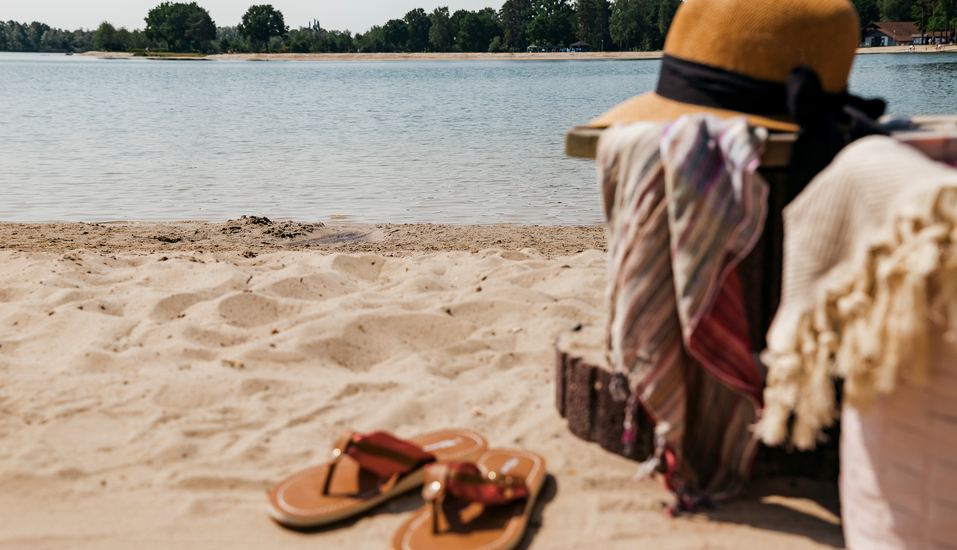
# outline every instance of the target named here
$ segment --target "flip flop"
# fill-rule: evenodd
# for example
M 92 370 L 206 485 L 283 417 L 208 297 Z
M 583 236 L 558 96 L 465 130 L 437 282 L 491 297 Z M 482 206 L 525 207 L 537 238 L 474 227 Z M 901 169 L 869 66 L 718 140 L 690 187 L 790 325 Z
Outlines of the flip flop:
M 314 527 L 336 522 L 361 513 L 421 485 L 424 477 L 424 466 L 431 463 L 475 459 L 487 449 L 487 443 L 483 437 L 473 431 L 452 429 L 425 434 L 406 440 L 399 439 L 385 432 L 376 432 L 364 435 L 351 432 L 344 432 L 336 442 L 329 462 L 296 473 L 276 485 L 269 494 L 266 511 L 278 523 L 293 527 Z
M 398 530 L 393 539 L 393 550 L 512 550 L 521 542 L 533 507 L 546 477 L 545 462 L 541 456 L 527 451 L 498 449 L 487 451 L 474 463 L 463 462 L 427 465 L 423 494 L 427 504 Z

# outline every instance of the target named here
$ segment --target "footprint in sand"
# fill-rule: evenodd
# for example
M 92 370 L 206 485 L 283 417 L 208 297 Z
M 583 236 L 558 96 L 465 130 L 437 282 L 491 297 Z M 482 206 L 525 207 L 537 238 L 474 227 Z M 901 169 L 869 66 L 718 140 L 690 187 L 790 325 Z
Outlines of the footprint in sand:
M 265 289 L 270 293 L 285 298 L 315 301 L 339 297 L 354 292 L 359 288 L 357 284 L 351 280 L 336 273 L 317 273 L 310 276 L 287 278 L 271 284 Z
M 150 318 L 156 321 L 168 321 L 179 317 L 187 309 L 198 302 L 203 301 L 201 297 L 195 294 L 187 293 L 182 293 L 166 297 L 157 302 L 150 314 Z
M 94 294 L 90 291 L 68 290 L 61 293 L 57 293 L 49 298 L 52 307 L 59 307 L 68 304 L 93 300 Z M 2 295 L 2 291 L 0 291 L 0 295 Z
M 396 382 L 389 381 L 384 383 L 366 382 L 362 382 L 348 383 L 338 392 L 329 399 L 332 401 L 340 401 L 360 394 L 381 393 L 400 387 Z
M 203 408 L 215 405 L 223 401 L 225 397 L 223 389 L 212 389 L 208 383 L 199 379 L 194 381 L 183 381 L 164 385 L 153 397 L 153 401 L 164 408 L 178 410 L 186 410 Z
M 504 251 L 499 254 L 503 259 L 514 261 L 519 261 L 526 260 L 531 257 L 526 254 L 515 251 Z
M 123 451 L 129 434 L 125 424 L 120 420 L 101 413 L 69 415 L 65 418 L 53 421 L 42 435 L 43 442 L 53 449 L 56 456 L 69 461 L 71 467 L 87 472 L 114 466 L 128 459 Z
M 239 385 L 237 390 L 239 395 L 243 397 L 250 397 L 260 393 L 270 392 L 279 393 L 284 393 L 288 391 L 289 385 L 283 381 L 272 379 L 264 379 L 256 378 L 242 381 Z
M 248 340 L 246 336 L 239 331 L 232 330 L 228 331 L 218 331 L 205 329 L 194 326 L 187 326 L 182 333 L 185 338 L 191 342 L 209 348 L 219 348 L 230 347 L 243 344 Z M 208 358 L 204 358 L 200 357 L 201 360 L 212 360 L 212 357 Z
M 367 281 L 375 281 L 378 277 L 385 262 L 385 258 L 378 256 L 370 255 L 355 257 L 357 256 L 337 255 L 333 261 L 332 268 L 350 277 Z
M 376 364 L 387 359 L 397 359 L 403 355 L 430 349 L 442 348 L 462 340 L 474 331 L 474 325 L 451 318 L 445 313 L 440 315 L 420 313 L 399 315 L 364 315 L 344 326 L 340 335 L 304 344 L 298 349 L 303 355 L 328 360 L 354 371 L 366 371 Z
M 280 317 L 280 305 L 274 300 L 254 293 L 238 293 L 226 297 L 220 303 L 218 309 L 220 314 L 228 324 L 244 328 L 249 328 L 278 321 Z

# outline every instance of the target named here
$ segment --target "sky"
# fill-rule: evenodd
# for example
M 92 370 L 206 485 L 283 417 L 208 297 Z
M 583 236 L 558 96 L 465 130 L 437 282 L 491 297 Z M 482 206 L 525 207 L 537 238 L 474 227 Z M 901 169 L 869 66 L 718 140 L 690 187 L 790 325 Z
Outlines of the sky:
M 330 30 L 349 30 L 354 33 L 367 31 L 373 25 L 381 25 L 391 19 L 401 18 L 411 9 L 422 8 L 429 12 L 439 6 L 448 6 L 450 12 L 460 9 L 476 10 L 486 7 L 500 8 L 505 0 L 233 0 L 196 0 L 199 5 L 207 10 L 218 26 L 236 26 L 250 5 L 257 3 L 270 3 L 283 13 L 286 25 L 292 30 L 309 24 L 317 18 L 322 28 Z M 0 0 L 0 20 L 26 23 L 37 21 L 66 30 L 81 28 L 94 29 L 104 20 L 118 27 L 126 27 L 130 30 L 143 28 L 145 14 L 163 0 Z

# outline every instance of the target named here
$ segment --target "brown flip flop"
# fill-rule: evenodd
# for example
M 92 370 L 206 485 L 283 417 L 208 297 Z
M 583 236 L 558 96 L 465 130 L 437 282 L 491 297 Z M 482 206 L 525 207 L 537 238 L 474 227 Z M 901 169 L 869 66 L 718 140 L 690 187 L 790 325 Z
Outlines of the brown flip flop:
M 483 437 L 473 431 L 453 429 L 424 434 L 407 440 L 399 439 L 385 432 L 367 434 L 345 433 L 337 440 L 329 462 L 296 473 L 276 485 L 269 494 L 266 511 L 276 522 L 293 527 L 315 527 L 339 521 L 363 512 L 421 485 L 424 477 L 424 469 L 427 464 L 475 459 L 487 449 L 487 443 Z
M 427 465 L 423 495 L 428 503 L 399 529 L 393 539 L 393 550 L 512 550 L 521 542 L 536 499 L 546 478 L 544 458 L 534 453 L 520 450 L 497 449 L 488 451 L 473 463 L 463 462 Z

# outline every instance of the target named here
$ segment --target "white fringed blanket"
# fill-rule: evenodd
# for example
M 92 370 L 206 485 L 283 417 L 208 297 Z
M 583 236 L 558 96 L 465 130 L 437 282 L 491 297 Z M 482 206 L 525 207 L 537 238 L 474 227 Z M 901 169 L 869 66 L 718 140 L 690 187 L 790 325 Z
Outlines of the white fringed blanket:
M 848 146 L 784 211 L 785 231 L 782 301 L 768 334 L 768 348 L 761 358 L 769 368 L 763 417 L 756 432 L 767 444 L 777 445 L 788 441 L 788 417 L 794 416 L 789 442 L 801 449 L 814 447 L 823 428 L 831 424 L 836 416 L 832 375 L 844 378 L 845 403 L 865 410 L 877 395 L 890 393 L 901 380 L 920 385 L 927 377 L 929 336 L 935 323 L 955 327 L 957 315 L 957 171 L 887 137 L 869 137 Z

